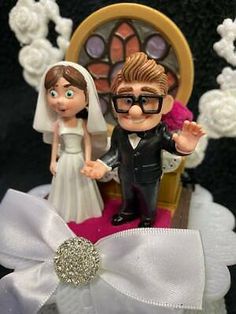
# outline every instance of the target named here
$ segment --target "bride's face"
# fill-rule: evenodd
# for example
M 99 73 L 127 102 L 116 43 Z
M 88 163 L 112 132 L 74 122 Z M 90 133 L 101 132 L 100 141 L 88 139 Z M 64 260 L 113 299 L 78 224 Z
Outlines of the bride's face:
M 56 83 L 56 84 L 49 89 L 46 93 L 46 98 L 48 106 L 54 111 L 62 118 L 71 118 L 75 116 L 79 112 L 84 109 L 87 104 L 86 97 L 84 91 L 74 86 L 64 78 L 62 76 Z

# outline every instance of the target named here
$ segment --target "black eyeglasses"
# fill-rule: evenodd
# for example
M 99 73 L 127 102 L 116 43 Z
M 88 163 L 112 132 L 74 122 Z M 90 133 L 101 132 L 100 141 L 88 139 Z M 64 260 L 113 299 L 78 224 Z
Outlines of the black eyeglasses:
M 112 98 L 115 109 L 117 113 L 128 113 L 130 109 L 133 105 L 138 104 L 142 110 L 143 113 L 152 114 L 159 114 L 162 108 L 163 98 L 165 96 L 157 95 L 138 95 L 140 96 L 136 97 L 133 95 L 127 95 L 121 94 L 123 95 L 112 95 Z

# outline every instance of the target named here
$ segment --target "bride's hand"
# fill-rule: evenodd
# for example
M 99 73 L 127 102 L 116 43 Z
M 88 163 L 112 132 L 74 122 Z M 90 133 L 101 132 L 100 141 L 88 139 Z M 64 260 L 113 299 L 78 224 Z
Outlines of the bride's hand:
M 53 176 L 55 176 L 57 171 L 57 162 L 51 162 L 50 165 L 50 172 L 51 172 Z

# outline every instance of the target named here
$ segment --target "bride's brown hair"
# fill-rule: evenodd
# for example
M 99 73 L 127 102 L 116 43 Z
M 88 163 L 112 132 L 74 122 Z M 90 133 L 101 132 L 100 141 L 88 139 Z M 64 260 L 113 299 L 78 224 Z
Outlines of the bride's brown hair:
M 48 90 L 54 86 L 61 77 L 65 78 L 71 85 L 76 87 L 84 91 L 85 96 L 86 100 L 88 100 L 87 89 L 87 85 L 86 81 L 83 76 L 78 70 L 71 66 L 61 65 L 57 65 L 53 67 L 47 72 L 47 73 L 45 77 L 44 86 L 46 90 Z M 83 109 L 83 110 L 78 113 L 77 113 L 76 117 L 78 118 L 87 119 L 88 115 L 87 109 Z
M 58 80 L 62 77 L 64 78 L 70 83 L 74 86 L 84 91 L 86 96 L 87 92 L 87 84 L 83 76 L 78 70 L 71 66 L 59 65 L 57 65 L 53 67 L 46 73 L 44 84 L 46 90 L 47 90 L 54 86 Z

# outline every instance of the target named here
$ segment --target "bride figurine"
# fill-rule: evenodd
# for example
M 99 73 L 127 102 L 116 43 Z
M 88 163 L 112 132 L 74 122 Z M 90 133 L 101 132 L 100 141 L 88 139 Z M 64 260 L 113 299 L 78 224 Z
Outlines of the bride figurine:
M 33 125 L 34 129 L 42 133 L 44 142 L 52 144 L 50 170 L 53 176 L 51 190 L 48 199 L 58 213 L 66 222 L 73 221 L 79 223 L 89 218 L 100 216 L 104 205 L 95 181 L 88 178 L 81 174 L 81 169 L 84 165 L 84 161 L 91 161 L 92 147 L 92 143 L 95 143 L 100 152 L 105 148 L 106 142 L 106 124 L 101 111 L 95 86 L 92 78 L 85 68 L 75 63 L 62 61 L 48 68 L 46 72 L 42 77 Z

